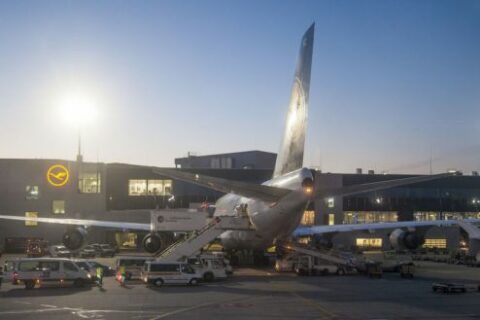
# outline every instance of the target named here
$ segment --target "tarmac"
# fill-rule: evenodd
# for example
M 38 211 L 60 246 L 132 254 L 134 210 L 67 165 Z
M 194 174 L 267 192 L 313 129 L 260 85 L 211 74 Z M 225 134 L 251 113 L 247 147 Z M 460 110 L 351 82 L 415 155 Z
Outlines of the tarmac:
M 228 280 L 195 286 L 166 286 L 159 288 L 147 287 L 139 281 L 129 282 L 122 288 L 113 277 L 105 278 L 103 288 L 94 286 L 82 288 L 56 287 L 37 288 L 26 291 L 23 286 L 16 286 L 5 282 L 0 289 L 0 320 L 16 319 L 137 319 L 141 320 L 170 319 L 382 319 L 480 319 L 480 291 L 470 291 L 466 293 L 449 294 L 433 293 L 431 283 L 439 281 L 450 281 L 476 285 L 480 284 L 480 268 L 429 262 L 418 262 L 417 273 L 413 279 L 403 279 L 396 273 L 385 273 L 381 279 L 371 279 L 363 275 L 300 277 L 292 273 L 276 273 L 269 269 L 257 269 L 245 268 L 237 269 Z M 96 259 L 112 266 L 114 259 Z

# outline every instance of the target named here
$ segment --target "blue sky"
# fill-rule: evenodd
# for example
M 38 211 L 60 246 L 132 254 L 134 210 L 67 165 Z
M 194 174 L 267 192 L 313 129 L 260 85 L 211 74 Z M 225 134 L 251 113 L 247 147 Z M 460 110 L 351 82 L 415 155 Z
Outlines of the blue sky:
M 316 26 L 305 164 L 331 172 L 353 172 L 356 167 L 394 172 L 428 172 L 430 156 L 436 173 L 454 167 L 468 172 L 480 168 L 480 2 L 474 1 L 33 1 L 10 2 L 2 1 L 0 8 L 0 158 L 55 158 L 74 159 L 76 152 L 77 129 L 60 116 L 58 102 L 68 92 L 80 92 L 96 102 L 98 109 L 97 120 L 82 127 L 85 160 L 172 166 L 174 158 L 186 155 L 188 151 L 205 154 L 258 149 L 276 153 L 280 143 L 300 38 L 314 20 Z

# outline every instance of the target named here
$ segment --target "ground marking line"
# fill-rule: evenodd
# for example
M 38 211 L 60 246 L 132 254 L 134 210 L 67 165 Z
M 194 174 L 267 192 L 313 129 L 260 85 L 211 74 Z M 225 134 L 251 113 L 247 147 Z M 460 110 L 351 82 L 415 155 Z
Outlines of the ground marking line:
M 290 293 L 295 297 L 299 298 L 304 301 L 311 305 L 323 313 L 324 316 L 327 316 L 331 318 L 338 318 L 338 316 L 332 312 L 329 311 L 323 306 L 317 302 L 311 299 L 306 298 L 295 292 Z
M 269 296 L 258 297 L 249 297 L 245 298 L 245 297 L 233 299 L 222 301 L 211 302 L 198 305 L 184 308 L 165 313 L 157 316 L 150 319 L 148 320 L 156 320 L 166 318 L 166 317 L 189 311 L 206 307 L 219 304 L 242 301 L 247 301 L 252 299 L 256 299 L 256 301 L 263 298 L 268 298 Z

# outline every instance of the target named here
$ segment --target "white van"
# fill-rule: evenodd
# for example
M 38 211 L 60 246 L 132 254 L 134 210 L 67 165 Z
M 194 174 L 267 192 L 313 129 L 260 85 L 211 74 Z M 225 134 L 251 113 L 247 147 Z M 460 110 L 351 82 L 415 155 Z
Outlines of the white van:
M 148 285 L 152 285 L 159 287 L 165 284 L 184 284 L 197 285 L 201 277 L 192 266 L 185 263 L 172 262 L 149 261 L 145 263 L 141 276 L 142 280 Z
M 65 285 L 72 284 L 77 287 L 81 287 L 90 282 L 91 281 L 91 277 L 86 271 L 81 269 L 73 262 L 67 259 L 57 258 L 28 258 L 24 259 L 20 259 L 15 263 L 12 281 L 12 283 L 17 284 L 23 283 L 26 289 L 32 289 L 37 285 L 50 285 L 48 284 Z
M 223 258 L 219 258 L 212 255 L 206 256 L 201 256 L 194 258 L 190 258 L 187 260 L 188 264 L 192 266 L 205 282 L 211 282 L 217 279 L 227 279 L 227 273 L 225 265 L 223 261 Z
M 145 262 L 150 261 L 154 259 L 153 257 L 137 256 L 131 256 L 129 257 L 126 256 L 122 257 L 118 257 L 116 261 L 116 272 L 118 273 L 123 266 L 125 274 L 125 279 L 128 280 L 135 279 L 139 279 L 144 266 Z

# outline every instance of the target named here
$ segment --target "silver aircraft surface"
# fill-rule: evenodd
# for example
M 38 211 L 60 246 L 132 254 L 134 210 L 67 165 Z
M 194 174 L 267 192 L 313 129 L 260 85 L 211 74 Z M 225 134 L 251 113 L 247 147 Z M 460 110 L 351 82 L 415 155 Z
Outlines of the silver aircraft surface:
M 415 228 L 423 228 L 438 225 L 453 225 L 456 221 L 401 222 L 384 224 L 324 226 L 305 228 L 298 228 L 302 215 L 310 202 L 335 196 L 346 196 L 385 189 L 442 178 L 451 174 L 442 174 L 407 178 L 315 191 L 312 170 L 303 167 L 303 158 L 308 106 L 314 36 L 314 24 L 312 24 L 302 38 L 286 120 L 285 128 L 272 179 L 260 185 L 195 174 L 173 169 L 151 168 L 159 175 L 199 185 L 226 193 L 215 204 L 215 216 L 247 215 L 250 221 L 251 228 L 247 230 L 236 230 L 226 231 L 219 237 L 226 250 L 235 249 L 247 249 L 262 250 L 275 243 L 286 240 L 294 234 L 302 235 L 326 234 L 359 230 L 386 229 L 395 229 L 391 237 L 392 245 L 409 249 L 420 246 L 420 238 Z M 163 238 L 148 224 L 112 221 L 44 218 L 28 218 L 17 216 L 0 215 L 0 219 L 19 220 L 33 220 L 39 222 L 79 226 L 64 234 L 64 243 L 76 248 L 84 242 L 86 235 L 86 227 L 104 227 L 128 230 L 144 230 L 152 232 L 146 236 Z

